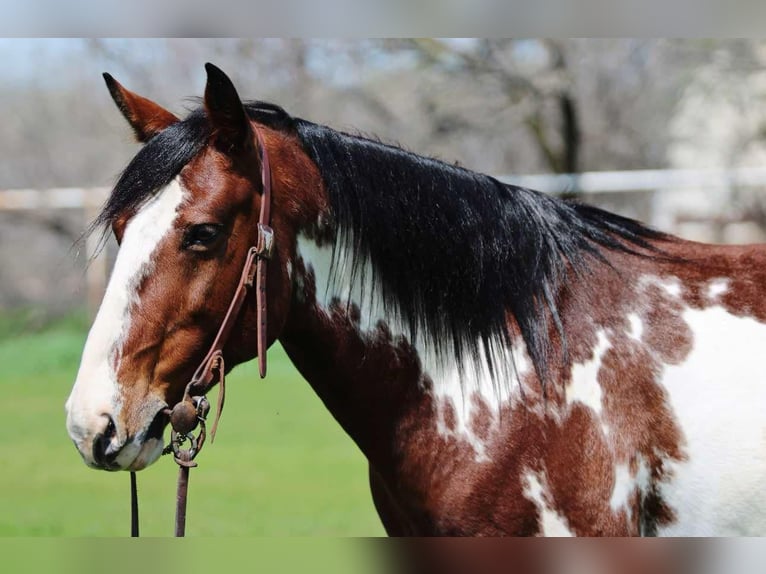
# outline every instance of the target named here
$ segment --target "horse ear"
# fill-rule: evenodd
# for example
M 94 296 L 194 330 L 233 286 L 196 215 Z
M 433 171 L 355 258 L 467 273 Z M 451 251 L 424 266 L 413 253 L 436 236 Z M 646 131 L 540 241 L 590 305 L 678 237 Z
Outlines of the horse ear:
M 175 115 L 153 102 L 126 89 L 109 74 L 104 72 L 103 76 L 112 97 L 118 107 L 131 126 L 139 142 L 145 142 L 179 120 Z
M 210 63 L 206 63 L 207 81 L 204 98 L 204 106 L 213 127 L 216 138 L 216 142 L 225 152 L 241 152 L 253 147 L 253 131 L 245 109 L 233 84 L 227 75 L 217 67 Z

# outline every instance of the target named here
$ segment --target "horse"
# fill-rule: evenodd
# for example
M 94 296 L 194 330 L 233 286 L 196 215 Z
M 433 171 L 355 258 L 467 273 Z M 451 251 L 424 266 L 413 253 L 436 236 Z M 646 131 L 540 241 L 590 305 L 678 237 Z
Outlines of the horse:
M 766 535 L 766 386 L 759 357 L 766 347 L 766 249 L 762 246 L 716 246 L 684 240 L 581 202 L 559 199 L 361 135 L 346 133 L 293 116 L 275 104 L 241 99 L 228 75 L 208 63 L 203 102 L 183 119 L 104 75 L 111 95 L 142 146 L 122 173 L 95 224 L 113 233 L 120 247 L 103 301 L 88 335 L 74 386 L 66 403 L 68 433 L 88 467 L 107 470 L 142 470 L 160 457 L 169 409 L 183 399 L 185 386 L 212 340 L 236 291 L 249 247 L 260 242 L 257 222 L 265 200 L 264 164 L 268 156 L 273 246 L 265 288 L 265 348 L 278 340 L 295 366 L 369 462 L 369 482 L 375 508 L 388 535 L 584 535 Z M 258 354 L 258 303 L 247 292 L 221 353 L 226 371 Z

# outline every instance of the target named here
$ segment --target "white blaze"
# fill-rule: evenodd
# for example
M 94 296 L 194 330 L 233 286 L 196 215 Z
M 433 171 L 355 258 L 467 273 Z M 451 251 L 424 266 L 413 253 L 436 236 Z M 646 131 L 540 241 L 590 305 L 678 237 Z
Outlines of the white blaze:
M 119 364 L 122 343 L 130 324 L 130 309 L 138 300 L 137 290 L 142 280 L 152 269 L 152 256 L 157 246 L 171 228 L 176 216 L 176 212 L 184 197 L 184 191 L 177 178 L 149 200 L 128 223 L 101 306 L 87 338 L 75 384 L 66 403 L 68 432 L 88 462 L 91 456 L 91 440 L 105 429 L 106 416 L 112 416 L 117 426 L 117 441 L 125 441 L 125 428 L 118 423 L 122 400 L 116 374 Z

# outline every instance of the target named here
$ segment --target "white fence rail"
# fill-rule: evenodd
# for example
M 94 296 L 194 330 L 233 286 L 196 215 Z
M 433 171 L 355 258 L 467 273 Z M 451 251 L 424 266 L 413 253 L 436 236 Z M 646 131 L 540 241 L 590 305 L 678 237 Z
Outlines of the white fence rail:
M 62 209 L 83 210 L 83 230 L 96 217 L 110 190 L 105 187 L 94 187 L 92 188 L 53 188 L 41 190 L 31 189 L 0 190 L 0 211 L 39 210 L 55 210 Z M 89 262 L 86 271 L 86 303 L 91 316 L 95 315 L 106 287 L 109 272 L 105 250 L 99 251 L 99 238 L 94 235 L 86 239 L 85 245 L 86 257 Z
M 740 168 L 734 169 L 684 170 L 642 170 L 632 171 L 586 172 L 578 174 L 497 176 L 502 181 L 549 193 L 575 192 L 587 194 L 684 190 L 708 191 L 715 189 L 722 193 L 732 189 L 766 187 L 766 168 Z M 97 214 L 110 190 L 104 187 L 83 188 L 26 189 L 0 190 L 0 211 L 73 209 L 83 211 L 83 229 Z M 86 254 L 90 262 L 86 274 L 88 307 L 93 311 L 98 307 L 107 282 L 108 272 L 106 255 L 97 253 L 98 237 L 86 240 Z M 656 225 L 656 218 L 650 215 L 649 222 Z
M 109 189 L 105 187 L 96 187 L 94 188 L 73 188 L 29 189 L 0 190 L 0 211 L 47 209 L 99 209 L 107 197 Z
M 502 181 L 549 193 L 560 193 L 572 191 L 586 193 L 605 193 L 686 189 L 696 189 L 700 190 L 754 187 L 766 186 L 766 168 L 740 168 L 736 169 L 720 169 L 698 170 L 681 169 L 587 172 L 576 174 L 504 176 L 497 177 Z

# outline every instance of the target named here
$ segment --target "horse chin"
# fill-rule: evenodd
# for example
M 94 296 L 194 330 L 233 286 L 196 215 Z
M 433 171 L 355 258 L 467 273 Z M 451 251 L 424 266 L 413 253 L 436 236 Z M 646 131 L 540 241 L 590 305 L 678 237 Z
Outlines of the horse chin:
M 144 440 L 132 461 L 124 467 L 125 470 L 134 471 L 142 470 L 152 464 L 161 456 L 164 446 L 163 432 L 169 421 L 168 417 L 165 413 L 164 407 L 155 416 L 146 431 Z
M 164 445 L 162 438 L 148 438 L 142 445 L 137 455 L 134 459 L 125 469 L 131 471 L 139 471 L 149 466 L 157 460 L 161 456 Z

